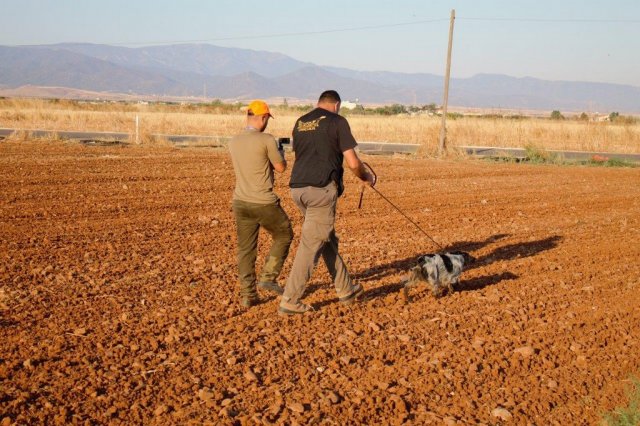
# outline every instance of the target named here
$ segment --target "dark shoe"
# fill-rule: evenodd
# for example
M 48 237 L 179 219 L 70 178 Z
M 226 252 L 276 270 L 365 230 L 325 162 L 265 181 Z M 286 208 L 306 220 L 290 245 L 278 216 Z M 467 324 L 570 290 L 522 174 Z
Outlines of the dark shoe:
M 348 305 L 353 303 L 359 299 L 364 293 L 364 289 L 361 284 L 357 284 L 357 285 L 353 290 L 353 291 L 350 295 L 342 297 L 339 298 L 339 302 L 345 305 Z
M 284 293 L 284 289 L 274 282 L 259 282 L 257 285 L 258 288 L 274 293 L 278 295 L 282 295 Z
M 303 314 L 306 312 L 314 310 L 312 306 L 299 302 L 293 303 L 282 301 L 279 306 L 278 311 L 279 315 L 290 315 Z
M 248 308 L 259 304 L 260 303 L 260 299 L 256 297 L 242 297 L 240 303 L 243 307 Z

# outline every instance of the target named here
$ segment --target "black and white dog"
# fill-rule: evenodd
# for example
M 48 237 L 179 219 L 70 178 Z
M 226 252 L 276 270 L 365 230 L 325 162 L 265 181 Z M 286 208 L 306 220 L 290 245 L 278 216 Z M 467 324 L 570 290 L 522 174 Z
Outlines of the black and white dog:
M 409 301 L 409 288 L 414 286 L 420 282 L 428 282 L 431 286 L 432 293 L 437 298 L 450 294 L 455 290 L 454 285 L 458 284 L 460 275 L 464 269 L 464 267 L 476 260 L 472 256 L 465 252 L 450 252 L 441 254 L 426 254 L 418 258 L 417 265 L 410 270 L 409 277 L 404 286 L 404 295 L 407 302 Z

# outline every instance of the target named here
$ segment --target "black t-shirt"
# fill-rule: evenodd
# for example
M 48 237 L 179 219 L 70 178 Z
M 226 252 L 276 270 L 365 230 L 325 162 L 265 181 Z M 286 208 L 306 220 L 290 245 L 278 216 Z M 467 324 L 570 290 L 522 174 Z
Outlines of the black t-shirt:
M 355 148 L 357 144 L 351 132 L 348 122 L 344 117 L 321 108 L 317 108 L 297 120 L 293 130 L 292 148 L 295 153 L 295 160 L 290 181 L 290 187 L 297 188 L 308 186 L 323 187 L 334 181 L 338 188 L 338 194 L 341 195 L 343 191 L 343 152 Z

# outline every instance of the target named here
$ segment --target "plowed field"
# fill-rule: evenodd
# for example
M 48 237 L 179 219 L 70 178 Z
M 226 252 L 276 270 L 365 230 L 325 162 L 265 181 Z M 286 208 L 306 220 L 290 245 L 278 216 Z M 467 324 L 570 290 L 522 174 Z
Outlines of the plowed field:
M 246 310 L 238 303 L 235 264 L 235 230 L 229 202 L 235 180 L 227 152 L 203 148 L 92 147 L 69 143 L 32 141 L 24 143 L 0 142 L 0 425 L 9 424 L 476 424 L 597 425 L 601 414 L 623 404 L 630 377 L 640 371 L 640 169 L 495 164 L 471 160 L 447 161 L 365 156 L 380 176 L 377 188 L 445 248 L 467 250 L 478 259 L 464 274 L 458 293 L 436 300 L 425 286 L 412 290 L 412 302 L 405 305 L 400 283 L 418 256 L 438 249 L 375 192 L 366 190 L 362 209 L 357 209 L 360 188 L 350 175 L 339 203 L 337 225 L 342 251 L 353 277 L 366 287 L 364 300 L 350 307 L 339 304 L 325 267 L 318 266 L 305 299 L 316 311 L 292 318 L 277 316 L 277 298 L 263 293 L 264 303 Z M 286 176 L 278 178 L 276 190 L 293 222 L 296 237 L 280 281 L 288 276 L 302 221 L 288 195 Z M 270 240 L 261 235 L 261 259 Z

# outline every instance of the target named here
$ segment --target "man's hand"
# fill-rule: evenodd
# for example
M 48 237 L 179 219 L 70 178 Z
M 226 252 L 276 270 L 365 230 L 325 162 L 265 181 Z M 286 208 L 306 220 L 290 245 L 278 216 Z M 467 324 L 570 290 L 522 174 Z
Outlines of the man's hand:
M 372 188 L 375 184 L 376 183 L 374 175 L 370 173 L 367 171 L 365 171 L 363 177 L 361 177 L 362 180 L 365 184 L 371 186 Z

